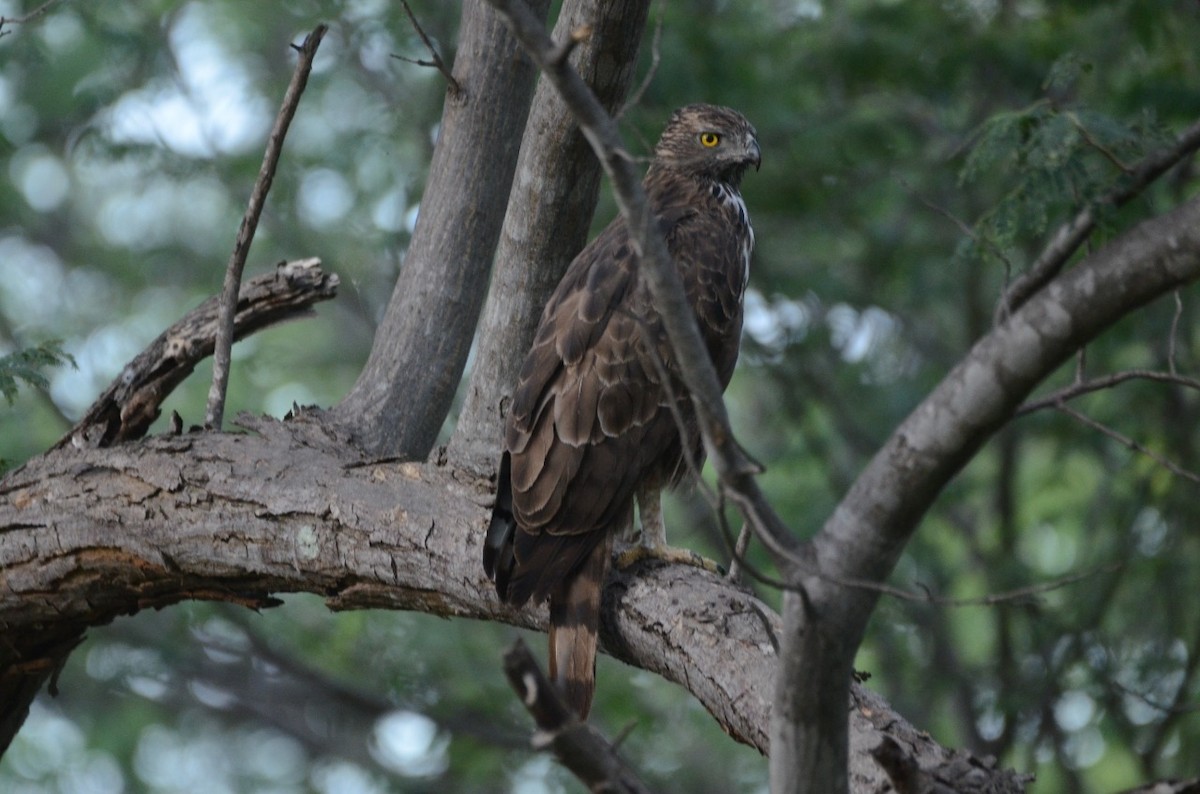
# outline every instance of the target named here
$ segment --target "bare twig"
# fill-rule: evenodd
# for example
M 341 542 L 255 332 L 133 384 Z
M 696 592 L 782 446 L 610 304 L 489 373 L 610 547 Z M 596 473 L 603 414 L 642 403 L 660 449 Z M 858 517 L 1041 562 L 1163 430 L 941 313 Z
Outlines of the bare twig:
M 1112 374 L 1108 376 L 1086 380 L 1078 379 L 1072 385 L 1056 391 L 1043 398 L 1023 404 L 1016 412 L 1015 416 L 1021 416 L 1049 408 L 1057 408 L 1063 403 L 1079 396 L 1110 388 L 1131 380 L 1146 380 L 1177 385 L 1200 392 L 1200 379 L 1177 375 L 1172 372 L 1163 372 L 1143 370 L 1131 370 Z
M 212 384 L 209 391 L 205 422 L 206 428 L 221 430 L 229 376 L 230 356 L 234 333 L 234 324 L 243 269 L 267 195 L 273 181 L 284 139 L 305 87 L 317 49 L 327 29 L 322 23 L 310 33 L 298 49 L 300 56 L 269 137 L 262 164 L 236 237 L 234 248 L 228 263 L 221 296 L 221 308 L 215 343 Z
M 1195 483 L 1200 485 L 1200 474 L 1187 470 L 1137 441 L 1072 408 L 1064 403 L 1060 403 L 1055 407 L 1060 411 L 1105 435 L 1132 450 L 1149 458 L 1156 463 L 1174 474 Z
M 48 0 L 41 5 L 24 15 L 17 17 L 8 17 L 0 16 L 0 37 L 9 33 L 2 30 L 6 24 L 23 24 L 31 21 L 36 18 L 45 14 L 54 6 L 58 4 L 62 0 Z
M 584 24 L 571 30 L 566 40 L 561 43 L 556 49 L 547 56 L 550 63 L 559 66 L 565 64 L 571 53 L 577 46 L 591 36 L 593 31 L 592 26 Z
M 517 639 L 504 656 L 505 673 L 522 703 L 534 718 L 538 728 L 532 740 L 535 749 L 550 749 L 559 761 L 592 791 L 611 792 L 615 794 L 649 794 L 649 790 L 641 781 L 638 776 L 617 753 L 616 748 L 595 729 L 583 722 L 564 704 L 558 691 L 542 672 L 523 640 Z
M 752 534 L 752 529 L 748 523 L 744 523 L 740 530 L 736 540 L 732 545 L 732 556 L 728 574 L 728 578 L 734 582 L 739 582 L 742 568 L 750 568 L 744 561 Z
M 1164 704 L 1145 694 L 1132 689 L 1115 680 L 1110 680 L 1109 685 L 1123 694 L 1139 701 L 1153 709 L 1168 714 L 1188 714 L 1200 712 L 1200 704 Z
M 452 95 L 459 95 L 462 90 L 460 85 L 453 75 L 451 70 L 443 60 L 426 33 L 406 0 L 402 0 L 402 5 L 414 28 L 429 52 L 432 60 L 427 61 L 394 54 L 393 58 L 420 66 L 436 68 L 441 73 L 448 83 L 449 90 Z
M 1066 112 L 1065 115 L 1080 134 L 1088 145 L 1100 152 L 1115 167 L 1123 173 L 1132 174 L 1135 169 L 1123 161 L 1110 149 L 1095 139 L 1087 128 L 1074 112 Z
M 652 82 L 658 69 L 661 59 L 661 39 L 665 12 L 667 0 L 660 0 L 651 47 L 651 63 L 641 83 L 628 100 L 614 115 L 614 120 L 618 121 L 632 108 L 637 106 Z
M 900 184 L 909 194 L 930 209 L 946 218 L 953 224 L 966 236 L 973 240 L 976 244 L 988 249 L 1005 264 L 1006 276 L 1014 272 L 1013 264 L 1004 251 L 991 240 L 982 237 L 967 223 L 959 218 L 946 208 L 921 195 L 911 188 L 905 181 L 901 179 Z
M 1122 206 L 1139 194 L 1165 172 L 1200 148 L 1200 122 L 1196 122 L 1180 134 L 1172 146 L 1149 155 L 1132 168 L 1127 181 L 1078 213 L 1075 217 L 1060 227 L 1028 270 L 1012 283 L 1001 299 L 996 312 L 996 322 L 1001 322 L 1056 276 L 1070 258 L 1088 238 L 1095 227 L 1101 206 L 1115 208 Z

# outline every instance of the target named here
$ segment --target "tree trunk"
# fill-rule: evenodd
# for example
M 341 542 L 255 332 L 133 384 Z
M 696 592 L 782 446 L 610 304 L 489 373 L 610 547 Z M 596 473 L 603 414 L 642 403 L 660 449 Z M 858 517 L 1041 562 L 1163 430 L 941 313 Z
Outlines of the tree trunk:
M 452 72 L 461 90 L 448 88 L 443 116 L 416 227 L 392 297 L 375 336 L 371 354 L 353 389 L 333 412 L 337 422 L 347 430 L 355 444 L 375 455 L 422 459 L 428 454 L 444 421 L 462 375 L 483 300 L 533 90 L 537 70 L 523 54 L 497 14 L 483 0 L 464 0 L 459 45 Z M 543 19 L 550 0 L 536 0 L 535 11 Z

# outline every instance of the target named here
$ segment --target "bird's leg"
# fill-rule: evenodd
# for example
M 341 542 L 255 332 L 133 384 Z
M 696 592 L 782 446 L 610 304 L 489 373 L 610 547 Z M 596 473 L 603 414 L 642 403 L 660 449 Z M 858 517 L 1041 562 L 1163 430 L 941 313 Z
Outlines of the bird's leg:
M 637 490 L 637 499 L 641 528 L 641 545 L 650 548 L 667 548 L 665 525 L 662 516 L 661 495 L 661 488 L 644 485 Z
M 661 505 L 661 485 L 644 483 L 638 487 L 636 495 L 641 526 L 640 539 L 618 555 L 616 562 L 618 567 L 625 568 L 645 559 L 659 560 L 668 563 L 680 563 L 702 568 L 714 573 L 723 573 L 719 565 L 689 549 L 671 547 L 667 545 Z

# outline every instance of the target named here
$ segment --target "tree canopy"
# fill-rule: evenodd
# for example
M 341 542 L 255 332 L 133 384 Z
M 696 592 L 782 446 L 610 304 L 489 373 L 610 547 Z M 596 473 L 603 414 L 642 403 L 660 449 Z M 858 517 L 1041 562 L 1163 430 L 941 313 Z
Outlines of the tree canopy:
M 1027 301 L 1064 224 L 1083 221 L 1086 243 L 1057 266 L 1067 271 L 1146 221 L 1195 200 L 1200 90 L 1200 8 L 1181 0 L 753 2 L 653 3 L 620 131 L 634 155 L 645 156 L 672 108 L 698 100 L 736 106 L 757 126 L 764 165 L 742 185 L 757 235 L 741 363 L 726 397 L 740 444 L 765 467 L 761 489 L 800 540 L 814 538 L 888 436 L 979 340 Z M 296 406 L 336 406 L 360 377 L 412 241 L 449 88 L 431 53 L 452 65 L 459 54 L 459 4 L 360 2 L 1 3 L 0 42 L 0 283 L 0 458 L 11 471 L 54 445 L 133 356 L 200 301 L 215 293 L 293 62 L 288 50 L 319 22 L 328 26 L 250 252 L 247 275 L 270 272 L 277 261 L 316 257 L 340 279 L 340 294 L 309 317 L 249 336 L 235 346 L 227 411 L 282 417 Z M 937 740 L 1037 776 L 1037 791 L 1116 791 L 1156 779 L 1197 775 L 1200 619 L 1192 606 L 1200 562 L 1196 289 L 1188 285 L 1126 315 L 1058 368 L 937 497 L 894 567 L 853 664 L 870 688 Z M 527 745 L 528 719 L 504 679 L 499 658 L 514 628 L 393 609 L 330 613 L 321 598 L 292 594 L 260 613 L 199 600 L 142 612 L 91 631 L 41 696 L 0 764 L 0 788 L 46 790 L 570 791 L 570 775 Z M 611 735 L 633 725 L 621 749 L 653 789 L 680 791 L 764 791 L 769 770 L 757 751 L 732 741 L 688 693 L 654 674 L 602 657 L 592 721 Z M 727 562 L 730 552 L 702 488 L 679 493 L 666 514 L 671 540 Z M 202 423 L 211 367 L 202 363 L 169 399 L 151 434 L 166 433 L 172 410 L 188 425 Z M 771 554 L 752 540 L 743 580 L 768 606 L 782 608 Z M 437 440 L 449 441 L 475 358 Z M 610 192 L 602 189 L 593 229 L 618 212 Z

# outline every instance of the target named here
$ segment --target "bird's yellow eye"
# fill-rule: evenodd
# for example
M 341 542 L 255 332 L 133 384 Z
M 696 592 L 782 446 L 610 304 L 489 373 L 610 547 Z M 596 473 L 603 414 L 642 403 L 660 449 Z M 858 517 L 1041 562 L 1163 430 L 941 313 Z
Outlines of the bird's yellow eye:
M 720 141 L 720 135 L 714 132 L 705 132 L 700 135 L 700 142 L 704 147 L 711 148 L 717 146 Z

